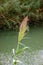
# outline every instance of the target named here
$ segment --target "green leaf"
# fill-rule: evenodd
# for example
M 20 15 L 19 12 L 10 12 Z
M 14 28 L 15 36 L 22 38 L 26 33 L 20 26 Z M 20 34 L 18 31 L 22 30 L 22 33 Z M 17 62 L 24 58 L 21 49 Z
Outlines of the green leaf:
M 25 47 L 21 49 L 17 51 L 16 50 L 16 55 L 20 54 L 21 53 L 25 50 L 29 48 L 30 47 Z

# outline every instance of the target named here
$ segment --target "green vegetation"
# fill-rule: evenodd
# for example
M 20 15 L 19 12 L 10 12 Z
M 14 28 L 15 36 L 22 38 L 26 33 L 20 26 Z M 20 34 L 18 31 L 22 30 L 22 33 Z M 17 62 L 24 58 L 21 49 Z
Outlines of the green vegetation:
M 19 62 L 20 64 L 21 61 L 16 59 L 17 55 L 24 51 L 24 50 L 28 48 L 29 47 L 24 47 L 20 49 L 21 41 L 25 35 L 26 28 L 28 19 L 28 16 L 26 16 L 22 22 L 22 24 L 20 26 L 18 38 L 18 42 L 16 50 L 14 49 L 12 49 L 13 53 L 13 58 L 14 56 L 13 60 L 13 64 L 15 65 Z M 24 26 L 24 24 L 25 24 L 25 25 Z
M 43 11 L 42 5 L 43 7 L 42 0 L 41 1 L 39 0 L 0 0 L 0 29 L 3 30 L 9 29 L 10 31 L 11 29 L 14 30 L 16 28 L 18 28 L 21 22 L 26 15 L 28 15 L 30 20 L 29 22 L 30 26 L 32 22 L 32 24 L 36 24 L 39 23 L 37 24 L 41 23 L 42 25 L 43 21 L 42 23 L 43 18 L 42 13 L 43 15 L 42 9 Z M 40 7 L 40 5 L 41 5 L 41 6 Z

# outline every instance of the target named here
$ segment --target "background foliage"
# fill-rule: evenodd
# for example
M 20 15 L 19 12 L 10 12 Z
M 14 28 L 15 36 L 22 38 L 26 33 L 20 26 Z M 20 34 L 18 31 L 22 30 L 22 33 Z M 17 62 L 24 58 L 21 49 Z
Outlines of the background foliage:
M 21 22 L 26 15 L 28 15 L 29 19 L 30 19 L 29 23 L 30 27 L 32 25 L 40 25 L 38 24 L 43 25 L 42 22 L 43 24 L 43 0 L 0 0 L 0 29 L 3 30 L 7 30 L 5 29 L 10 30 L 8 29 L 12 30 L 10 29 L 15 30 L 13 29 L 18 28 Z

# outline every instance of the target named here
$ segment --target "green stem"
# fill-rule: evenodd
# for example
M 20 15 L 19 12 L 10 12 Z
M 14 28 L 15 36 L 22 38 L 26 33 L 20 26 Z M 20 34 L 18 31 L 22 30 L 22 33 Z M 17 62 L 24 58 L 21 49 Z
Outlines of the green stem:
M 17 47 L 16 51 L 20 50 L 19 49 L 20 43 L 19 41 Z

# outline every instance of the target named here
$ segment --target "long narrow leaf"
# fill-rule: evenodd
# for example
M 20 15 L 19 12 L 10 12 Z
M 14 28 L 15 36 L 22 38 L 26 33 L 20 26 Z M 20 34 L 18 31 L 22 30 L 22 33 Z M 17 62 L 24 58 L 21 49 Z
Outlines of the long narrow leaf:
M 16 55 L 20 54 L 20 53 L 29 48 L 30 47 L 25 47 L 21 49 L 17 51 L 16 50 Z

